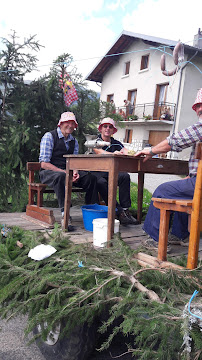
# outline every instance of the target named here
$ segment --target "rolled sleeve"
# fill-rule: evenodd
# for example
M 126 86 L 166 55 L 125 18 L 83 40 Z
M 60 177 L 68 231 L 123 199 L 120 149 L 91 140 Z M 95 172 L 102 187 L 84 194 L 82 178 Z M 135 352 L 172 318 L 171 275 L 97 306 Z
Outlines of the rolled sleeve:
M 171 150 L 174 151 L 179 152 L 186 148 L 187 148 L 199 141 L 202 141 L 202 121 L 199 121 L 192 126 L 191 126 L 175 134 L 170 135 L 172 136 L 167 137 L 168 143 L 171 147 Z
M 48 132 L 42 137 L 40 145 L 40 151 L 39 162 L 50 162 L 52 155 L 53 147 L 54 145 L 52 133 Z

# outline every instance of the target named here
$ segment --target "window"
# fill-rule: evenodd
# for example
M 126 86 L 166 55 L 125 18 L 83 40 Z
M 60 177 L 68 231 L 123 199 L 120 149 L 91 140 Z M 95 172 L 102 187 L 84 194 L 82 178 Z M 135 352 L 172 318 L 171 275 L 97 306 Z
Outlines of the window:
M 124 142 L 127 143 L 131 143 L 132 141 L 132 136 L 133 130 L 131 129 L 126 129 L 125 134 Z
M 114 94 L 111 94 L 107 95 L 107 102 L 109 102 L 114 99 Z
M 144 55 L 143 57 L 142 55 L 141 61 L 141 65 L 140 70 L 143 70 L 148 68 L 149 60 L 149 55 Z
M 130 66 L 130 61 L 125 63 L 124 64 L 124 74 L 122 75 L 128 75 L 129 74 Z

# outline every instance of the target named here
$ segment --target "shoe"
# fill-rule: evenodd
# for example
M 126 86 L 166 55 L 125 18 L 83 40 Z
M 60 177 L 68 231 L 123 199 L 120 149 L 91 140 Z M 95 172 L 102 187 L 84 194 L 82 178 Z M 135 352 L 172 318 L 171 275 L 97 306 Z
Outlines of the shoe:
M 118 214 L 118 218 L 119 220 L 121 225 L 126 225 L 124 226 L 131 224 L 132 224 L 132 223 L 131 219 L 127 216 L 124 210 L 123 210 Z
M 72 219 L 70 215 L 68 223 L 68 232 L 72 232 L 76 230 L 75 229 L 73 225 L 72 224 Z M 61 221 L 61 226 L 63 230 L 64 228 L 64 218 L 62 218 Z
M 148 238 L 142 241 L 142 245 L 147 249 L 149 250 L 153 250 L 158 251 L 158 242 L 154 240 L 150 237 L 148 237 Z M 172 250 L 170 245 L 167 245 L 167 253 L 170 253 L 171 251 Z
M 129 210 L 130 209 L 128 209 L 124 210 L 124 211 L 127 217 L 131 220 L 131 224 L 135 225 L 139 224 L 138 220 L 134 217 L 132 215 Z
M 189 245 L 189 235 L 187 238 L 183 239 L 181 239 L 174 235 L 170 233 L 169 232 L 168 239 L 168 244 L 173 245 L 182 245 L 180 246 L 188 247 Z
M 188 247 L 189 245 L 189 235 L 187 238 L 183 239 L 180 240 L 180 245 L 184 247 Z

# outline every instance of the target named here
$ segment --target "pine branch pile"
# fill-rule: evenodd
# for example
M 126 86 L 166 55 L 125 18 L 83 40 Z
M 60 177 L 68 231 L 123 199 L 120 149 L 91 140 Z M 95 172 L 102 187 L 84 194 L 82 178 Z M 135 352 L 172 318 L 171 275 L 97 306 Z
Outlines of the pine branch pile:
M 42 337 L 46 338 L 48 332 L 59 322 L 66 323 L 62 335 L 66 336 L 77 325 L 86 322 L 91 323 L 95 317 L 103 318 L 103 323 L 99 329 L 100 333 L 107 332 L 107 336 L 101 346 L 100 351 L 108 348 L 116 334 L 122 333 L 128 343 L 128 351 L 132 353 L 136 359 L 168 360 L 187 359 L 199 359 L 202 353 L 202 322 L 199 318 L 190 328 L 188 325 L 189 313 L 185 316 L 183 310 L 195 290 L 201 291 L 201 266 L 193 271 L 170 270 L 141 269 L 134 257 L 134 252 L 116 235 L 113 241 L 113 247 L 95 250 L 91 244 L 74 245 L 56 226 L 51 235 L 40 233 L 24 231 L 14 226 L 6 238 L 2 236 L 0 246 L 0 317 L 8 318 L 22 314 L 28 314 L 28 321 L 26 329 L 26 334 L 30 333 L 37 324 L 47 322 L 48 326 L 43 330 Z M 54 246 L 58 251 L 48 258 L 41 261 L 34 261 L 27 256 L 30 249 L 42 243 Z M 185 266 L 185 259 L 178 260 L 178 264 Z M 186 345 L 186 336 L 190 337 L 188 349 Z M 17 241 L 23 244 L 22 248 L 16 245 Z M 197 297 L 201 299 L 200 292 Z

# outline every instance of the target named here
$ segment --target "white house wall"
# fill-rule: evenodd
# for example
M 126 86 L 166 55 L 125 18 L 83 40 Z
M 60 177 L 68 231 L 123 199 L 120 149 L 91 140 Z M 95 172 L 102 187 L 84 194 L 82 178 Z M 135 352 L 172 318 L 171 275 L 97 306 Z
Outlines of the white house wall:
M 202 80 L 201 74 L 202 64 L 201 57 L 196 56 L 191 58 L 191 62 L 186 65 L 182 72 L 178 71 L 176 75 L 170 77 L 162 74 L 160 66 L 161 53 L 166 52 L 166 70 L 172 70 L 175 66 L 172 55 L 172 50 L 161 45 L 155 47 L 144 43 L 141 39 L 135 39 L 132 45 L 125 50 L 127 53 L 116 57 L 114 63 L 103 76 L 100 99 L 107 102 L 107 95 L 114 94 L 114 101 L 116 108 L 124 106 L 124 99 L 128 99 L 128 90 L 137 90 L 136 105 L 148 103 L 155 103 L 156 85 L 169 83 L 166 102 L 177 104 L 177 111 L 175 124 L 162 125 L 152 122 L 148 122 L 147 127 L 142 121 L 133 125 L 129 123 L 122 128 L 120 128 L 114 137 L 122 141 L 125 137 L 125 129 L 133 128 L 133 135 L 132 142 L 139 140 L 146 143 L 149 137 L 149 130 L 177 132 L 189 126 L 197 121 L 197 117 L 192 108 L 198 89 L 201 88 Z M 140 70 L 141 61 L 142 55 L 149 55 L 149 65 L 148 69 Z M 130 60 L 130 68 L 129 75 L 123 76 L 124 64 Z M 184 150 L 179 154 L 179 158 L 187 158 L 191 150 Z M 187 54 L 185 54 L 184 62 L 187 62 Z
M 136 104 L 155 103 L 156 85 L 159 84 L 169 83 L 173 86 L 169 86 L 167 97 L 167 102 L 175 103 L 177 95 L 179 79 L 179 75 L 177 74 L 173 83 L 173 78 L 162 75 L 160 67 L 160 59 L 163 52 L 156 49 L 158 48 L 153 49 L 150 45 L 145 44 L 142 40 L 136 40 L 127 50 L 128 53 L 134 51 L 133 53 L 121 55 L 105 74 L 103 78 L 100 99 L 106 102 L 108 94 L 114 94 L 115 107 L 119 107 L 124 105 L 123 101 L 128 97 L 128 90 L 137 89 L 137 93 Z M 166 66 L 169 71 L 175 67 L 172 56 L 172 51 L 165 47 L 166 52 L 170 53 L 171 56 L 166 55 Z M 149 61 L 149 68 L 144 70 L 140 70 L 141 56 L 150 54 Z M 129 75 L 123 76 L 124 64 L 128 61 L 130 61 L 130 71 Z
M 181 89 L 180 94 L 179 105 L 179 109 L 176 121 L 175 132 L 194 124 L 197 120 L 196 113 L 192 110 L 192 106 L 195 100 L 198 89 L 202 87 L 202 76 L 198 69 L 202 69 L 202 60 L 200 63 L 199 58 L 194 58 L 191 62 L 187 64 L 182 73 Z

